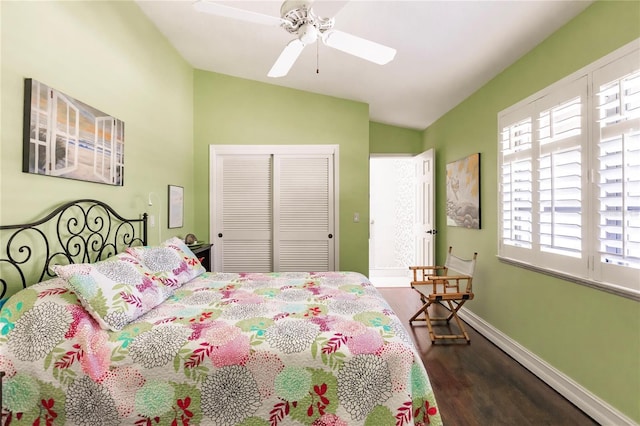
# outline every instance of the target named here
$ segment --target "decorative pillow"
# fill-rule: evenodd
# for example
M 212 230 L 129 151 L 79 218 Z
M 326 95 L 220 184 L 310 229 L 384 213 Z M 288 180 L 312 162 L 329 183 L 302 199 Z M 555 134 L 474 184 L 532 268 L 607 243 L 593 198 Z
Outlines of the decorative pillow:
M 134 256 L 160 280 L 165 286 L 176 288 L 205 272 L 205 268 L 201 264 L 199 260 L 181 239 L 174 237 L 157 246 L 130 247 L 126 249 L 126 252 Z
M 133 256 L 126 253 L 121 253 L 105 260 L 91 264 L 79 264 L 57 265 L 52 268 L 59 277 L 66 280 L 85 308 L 96 320 L 102 328 L 116 331 L 120 330 L 127 324 L 153 308 L 163 301 L 171 294 L 174 290 L 156 282 L 156 277 Z

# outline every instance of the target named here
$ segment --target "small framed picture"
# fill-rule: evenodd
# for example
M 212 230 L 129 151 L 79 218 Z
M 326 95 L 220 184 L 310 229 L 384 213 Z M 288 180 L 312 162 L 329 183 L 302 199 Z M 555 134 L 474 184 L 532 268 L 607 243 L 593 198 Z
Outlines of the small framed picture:
M 184 199 L 184 188 L 180 186 L 170 185 L 168 187 L 168 228 L 178 228 L 183 227 Z

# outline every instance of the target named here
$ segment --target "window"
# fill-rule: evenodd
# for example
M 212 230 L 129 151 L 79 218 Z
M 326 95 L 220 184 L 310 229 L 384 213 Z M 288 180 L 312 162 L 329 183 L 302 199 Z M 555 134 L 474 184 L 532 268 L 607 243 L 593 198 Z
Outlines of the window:
M 499 136 L 499 256 L 505 260 L 634 298 L 640 299 L 640 50 L 637 41 L 498 114 Z

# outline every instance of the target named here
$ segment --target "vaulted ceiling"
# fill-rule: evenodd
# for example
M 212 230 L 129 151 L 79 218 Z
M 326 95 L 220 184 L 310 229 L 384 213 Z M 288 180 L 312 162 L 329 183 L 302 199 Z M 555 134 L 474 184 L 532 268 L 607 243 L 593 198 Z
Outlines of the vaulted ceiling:
M 317 0 L 312 6 L 319 16 L 335 16 L 334 28 L 397 49 L 396 58 L 386 65 L 378 65 L 318 43 L 308 45 L 285 77 L 271 78 L 266 75 L 282 50 L 295 36 L 281 28 L 198 12 L 193 6 L 193 0 L 138 0 L 137 4 L 192 67 L 253 80 L 368 103 L 372 121 L 423 130 L 593 3 L 587 0 L 545 1 L 344 1 Z M 281 1 L 225 1 L 216 3 L 279 17 Z

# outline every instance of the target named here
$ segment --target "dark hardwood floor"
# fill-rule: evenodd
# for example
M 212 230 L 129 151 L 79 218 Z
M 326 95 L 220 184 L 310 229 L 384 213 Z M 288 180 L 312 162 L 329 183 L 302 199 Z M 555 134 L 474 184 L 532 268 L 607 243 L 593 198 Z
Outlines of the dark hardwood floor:
M 431 344 L 426 324 L 422 322 L 409 326 L 408 319 L 422 306 L 416 292 L 409 288 L 379 288 L 380 292 L 398 315 L 414 341 L 429 375 L 443 421 L 445 426 L 532 425 L 580 425 L 598 425 L 595 421 L 504 352 L 470 327 L 466 326 L 472 343 L 441 343 Z M 438 311 L 446 312 L 443 307 L 437 306 Z M 458 330 L 453 320 L 451 328 Z M 444 333 L 447 328 L 435 328 Z

